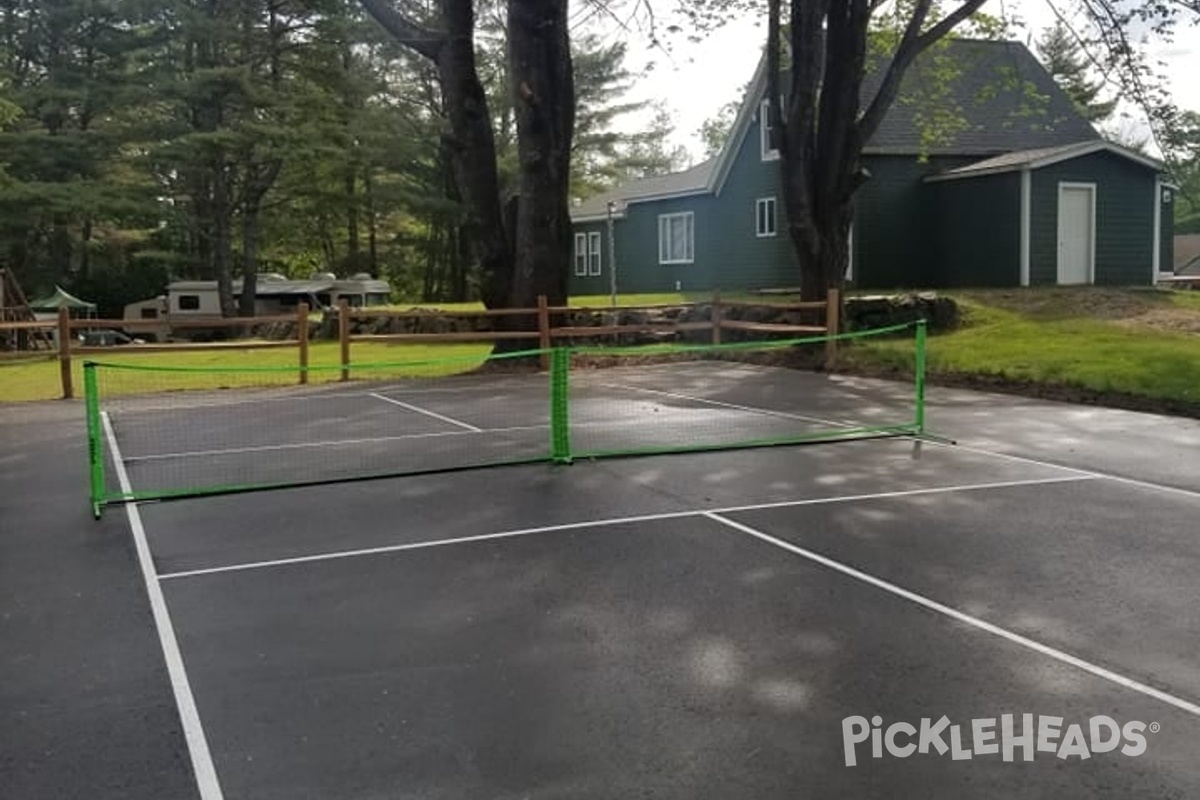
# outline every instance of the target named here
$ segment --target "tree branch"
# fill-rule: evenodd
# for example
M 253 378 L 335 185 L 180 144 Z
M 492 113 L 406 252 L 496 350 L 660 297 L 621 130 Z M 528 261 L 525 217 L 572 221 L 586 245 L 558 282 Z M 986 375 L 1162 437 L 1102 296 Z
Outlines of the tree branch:
M 360 0 L 360 3 L 369 14 L 402 45 L 431 60 L 436 61 L 440 51 L 446 40 L 445 33 L 424 28 L 411 18 L 395 9 L 388 0 Z
M 862 141 L 869 141 L 896 98 L 904 75 L 918 55 L 943 38 L 984 4 L 987 0 L 966 0 L 952 12 L 925 31 L 921 32 L 932 5 L 932 0 L 918 0 L 878 91 L 860 120 L 860 132 Z

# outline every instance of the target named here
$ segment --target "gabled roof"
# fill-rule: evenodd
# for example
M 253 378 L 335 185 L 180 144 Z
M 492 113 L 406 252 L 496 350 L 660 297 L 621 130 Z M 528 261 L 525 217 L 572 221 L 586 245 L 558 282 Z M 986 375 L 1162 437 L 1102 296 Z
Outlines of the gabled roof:
M 1072 102 L 1024 45 L 1018 42 L 947 39 L 922 54 L 907 71 L 898 96 L 872 138 L 864 145 L 864 155 L 953 155 L 983 158 L 1018 151 L 1100 142 L 1098 133 L 1077 111 Z M 703 193 L 719 193 L 757 116 L 759 100 L 765 95 L 767 81 L 765 56 L 759 60 L 729 136 L 718 157 L 683 172 L 634 182 L 589 199 L 570 211 L 574 221 L 604 220 L 609 200 L 624 203 Z M 867 72 L 862 85 L 863 109 L 875 97 L 883 74 L 882 63 Z M 933 114 L 942 115 L 943 136 L 927 136 Z
M 88 310 L 93 310 L 97 308 L 96 304 L 82 300 L 65 291 L 62 287 L 55 285 L 55 292 L 51 295 L 33 300 L 28 304 L 31 309 L 37 311 L 48 311 L 62 308 Z
M 864 149 L 866 153 L 988 156 L 1014 151 L 1057 146 L 1098 139 L 1099 135 L 1025 45 L 1014 41 L 947 39 L 921 55 L 906 72 L 899 96 Z M 922 132 L 930 126 L 922 119 L 934 112 L 949 111 L 955 116 L 941 141 L 922 141 Z M 881 64 L 867 74 L 863 84 L 863 108 L 876 95 L 884 71 Z
M 681 196 L 706 192 L 715 159 L 710 159 L 684 171 L 634 180 L 617 188 L 589 198 L 571 209 L 571 218 L 576 221 L 593 221 L 607 218 L 609 201 L 616 203 L 614 213 L 619 216 L 624 212 L 624 203 Z
M 1034 170 L 1057 163 L 1098 152 L 1109 152 L 1156 171 L 1164 169 L 1162 162 L 1104 140 L 1097 140 L 1059 146 L 1017 151 L 990 158 L 926 178 L 926 182 L 933 182 L 975 177 L 992 174 L 1024 170 Z

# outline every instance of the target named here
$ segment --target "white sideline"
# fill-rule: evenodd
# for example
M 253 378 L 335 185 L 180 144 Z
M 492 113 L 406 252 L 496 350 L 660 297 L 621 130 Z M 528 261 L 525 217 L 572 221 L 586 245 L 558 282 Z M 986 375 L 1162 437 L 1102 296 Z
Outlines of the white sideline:
M 1151 490 L 1177 494 L 1193 498 L 1200 498 L 1200 491 L 1122 476 L 1112 473 L 1084 468 L 957 443 L 944 442 L 933 439 L 925 439 L 915 436 L 902 436 L 930 445 L 1022 463 L 1072 472 L 1082 476 L 1112 481 Z M 844 428 L 854 427 L 856 423 L 846 422 L 724 402 L 691 395 L 643 388 L 627 384 L 603 384 L 609 387 L 627 389 L 730 408 L 755 413 L 795 419 Z
M 726 507 L 712 510 L 697 509 L 575 522 L 454 538 L 331 552 L 167 573 L 158 577 L 161 581 L 308 563 L 432 548 L 436 547 L 606 526 L 639 523 L 701 516 L 711 513 L 723 513 L 832 504 L 837 503 L 972 491 L 1074 482 L 1092 480 L 1090 476 L 1066 476 L 935 487 L 785 501 Z
M 1200 705 L 1170 694 L 1070 654 L 990 623 L 827 557 L 775 537 L 749 526 L 727 518 L 716 512 L 705 512 L 705 517 L 879 589 L 980 630 L 1074 667 L 1110 682 L 1160 701 L 1193 715 L 1200 716 Z
M 484 432 L 480 428 L 444 415 L 374 392 L 370 392 L 368 395 L 377 399 L 438 420 L 477 433 Z
M 223 800 L 223 795 L 170 617 L 156 571 L 137 504 L 129 501 L 125 506 L 160 643 L 181 722 L 201 800 Z M 132 488 L 109 417 L 105 411 L 101 417 L 121 490 L 126 494 L 132 494 Z

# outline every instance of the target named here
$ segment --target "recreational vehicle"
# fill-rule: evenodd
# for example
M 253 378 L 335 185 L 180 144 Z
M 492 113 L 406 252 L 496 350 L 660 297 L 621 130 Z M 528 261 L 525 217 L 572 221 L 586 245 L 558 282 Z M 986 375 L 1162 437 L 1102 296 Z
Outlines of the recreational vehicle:
M 270 316 L 287 313 L 304 301 L 313 310 L 327 309 L 336 306 L 344 298 L 351 307 L 386 305 L 390 300 L 391 287 L 387 281 L 375 279 L 364 272 L 342 280 L 331 273 L 317 273 L 307 280 L 293 280 L 277 273 L 262 273 L 257 276 L 254 316 Z M 150 332 L 160 339 L 171 337 L 171 323 L 185 321 L 190 323 L 221 319 L 222 314 L 216 281 L 181 280 L 168 283 L 166 295 L 125 305 L 124 319 L 142 321 L 156 319 L 164 320 L 161 328 Z M 204 334 L 204 329 L 191 328 L 175 332 L 176 338 Z M 233 295 L 241 296 L 242 279 L 234 279 Z

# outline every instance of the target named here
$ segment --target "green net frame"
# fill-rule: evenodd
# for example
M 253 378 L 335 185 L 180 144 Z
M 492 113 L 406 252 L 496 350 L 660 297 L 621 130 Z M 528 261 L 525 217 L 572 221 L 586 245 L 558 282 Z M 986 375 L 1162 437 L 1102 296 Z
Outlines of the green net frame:
M 536 360 L 547 367 L 545 407 L 548 435 L 531 450 L 512 456 L 505 454 L 459 463 L 366 467 L 358 474 L 289 476 L 274 479 L 197 482 L 133 490 L 105 404 L 101 374 L 121 373 L 135 381 L 156 374 L 167 376 L 215 374 L 274 380 L 297 375 L 297 366 L 223 368 L 125 364 L 90 361 L 83 364 L 88 445 L 89 498 L 96 518 L 110 504 L 267 490 L 407 475 L 431 474 L 477 468 L 539 463 L 570 464 L 576 460 L 702 452 L 925 434 L 926 322 L 922 321 L 838 335 L 720 344 L 678 344 L 620 347 L 585 346 L 530 350 L 489 356 L 487 360 L 521 359 Z M 912 403 L 908 417 L 882 424 L 833 424 L 814 430 L 771 430 L 762 434 L 721 438 L 707 436 L 705 432 L 690 433 L 679 442 L 635 442 L 610 444 L 582 441 L 572 430 L 580 404 L 572 379 L 572 360 L 592 356 L 615 359 L 711 359 L 736 359 L 744 355 L 896 334 L 908 331 L 914 336 Z M 303 384 L 311 375 L 373 372 L 384 376 L 424 367 L 436 368 L 467 361 L 478 362 L 478 357 L 305 366 Z M 118 485 L 109 485 L 114 476 Z

